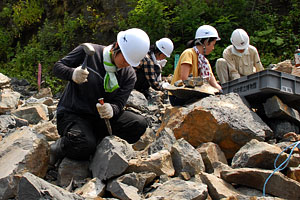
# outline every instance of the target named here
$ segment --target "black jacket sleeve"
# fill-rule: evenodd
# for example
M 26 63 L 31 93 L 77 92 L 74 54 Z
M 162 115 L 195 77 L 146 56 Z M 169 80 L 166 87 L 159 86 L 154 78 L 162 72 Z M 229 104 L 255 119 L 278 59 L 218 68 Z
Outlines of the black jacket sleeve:
M 82 46 L 78 46 L 66 56 L 62 59 L 55 63 L 53 70 L 54 75 L 61 79 L 66 80 L 72 80 L 72 76 L 74 69 L 82 64 L 85 57 L 85 53 Z

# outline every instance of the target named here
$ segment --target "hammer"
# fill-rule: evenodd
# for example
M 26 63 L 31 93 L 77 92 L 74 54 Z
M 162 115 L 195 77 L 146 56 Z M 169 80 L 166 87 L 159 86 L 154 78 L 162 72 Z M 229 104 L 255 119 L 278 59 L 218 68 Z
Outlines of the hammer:
M 85 69 L 87 64 L 87 60 L 88 56 L 90 56 L 94 55 L 95 51 L 94 47 L 89 43 L 83 43 L 82 45 L 84 50 L 86 54 L 84 61 L 82 65 L 82 69 Z

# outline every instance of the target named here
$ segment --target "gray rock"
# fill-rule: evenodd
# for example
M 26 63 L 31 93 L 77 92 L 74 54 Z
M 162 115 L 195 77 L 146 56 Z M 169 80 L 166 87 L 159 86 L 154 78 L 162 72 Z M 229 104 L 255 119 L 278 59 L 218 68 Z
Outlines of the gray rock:
M 200 174 L 201 179 L 205 185 L 206 184 L 208 187 L 209 193 L 213 200 L 214 199 L 219 199 L 236 195 L 240 193 L 233 187 L 233 186 L 222 179 L 215 176 L 211 174 L 203 173 Z
M 20 118 L 25 119 L 31 124 L 36 124 L 42 120 L 49 120 L 48 115 L 48 110 L 47 106 L 43 104 L 39 104 L 39 105 L 32 106 L 19 108 L 18 109 L 13 111 L 12 114 Z
M 208 173 L 213 173 L 214 171 L 213 163 L 217 162 L 221 162 L 227 165 L 228 165 L 226 158 L 224 154 L 218 145 L 212 142 L 202 143 L 198 148 L 197 146 L 197 150 L 201 155 L 202 159 L 205 165 L 205 171 Z
M 253 139 L 242 147 L 235 155 L 232 160 L 232 167 L 235 168 L 239 168 L 248 167 L 253 168 L 270 169 L 274 169 L 274 162 L 276 158 L 282 151 L 280 148 L 274 145 L 271 145 L 265 142 L 260 142 L 254 139 Z M 287 159 L 288 155 L 289 154 L 283 153 L 282 153 L 278 159 L 277 161 L 277 165 L 275 166 L 278 166 Z M 293 167 L 297 166 L 300 164 L 296 158 L 295 160 L 292 156 L 288 165 L 288 166 Z
M 201 154 L 191 145 L 185 140 L 181 137 L 172 147 L 171 152 L 172 160 L 175 171 L 175 175 L 177 175 L 177 176 L 182 172 L 187 172 L 192 176 L 201 172 L 201 171 L 205 171 L 205 166 L 202 159 Z
M 101 180 L 106 180 L 111 178 L 122 174 L 127 168 L 129 166 L 128 161 L 136 155 L 130 144 L 126 141 L 122 139 L 115 136 L 111 137 L 105 137 L 100 143 L 97 147 L 97 149 L 93 157 L 92 161 L 90 165 L 90 169 L 92 172 L 93 177 L 97 177 Z
M 89 161 L 82 161 L 72 160 L 68 158 L 64 158 L 60 164 L 58 170 L 58 184 L 63 187 L 65 187 L 69 185 L 72 180 L 76 183 L 83 183 L 85 179 L 91 177 L 91 174 L 89 170 Z
M 7 132 L 8 130 L 16 127 L 16 122 L 15 118 L 10 115 L 0 115 L 0 132 Z
M 18 196 L 17 194 L 18 199 L 30 200 L 45 199 L 70 200 L 84 200 L 84 198 L 76 194 L 73 194 L 61 188 L 51 184 L 40 178 L 33 175 L 33 174 L 26 172 L 22 177 L 19 184 L 18 189 Z
M 168 128 L 166 128 L 164 129 L 158 133 L 158 136 L 157 136 L 155 141 L 148 146 L 144 151 L 149 155 L 156 153 L 162 150 L 172 151 L 171 150 L 171 149 L 174 143 L 175 145 L 176 139 L 172 130 Z
M 44 177 L 47 171 L 49 159 L 49 146 L 44 137 L 36 134 L 30 128 L 26 127 L 26 128 L 18 130 L 5 137 L 3 141 L 1 141 L 0 148 L 0 164 L 1 168 L 0 173 L 0 197 L 3 199 L 7 199 L 15 196 L 17 192 L 17 186 L 19 182 L 18 176 L 22 176 L 22 174 L 26 172 L 30 172 L 40 177 Z
M 164 183 L 155 190 L 151 195 L 151 199 L 152 199 L 156 197 L 159 199 L 163 199 L 182 200 L 206 200 L 208 195 L 208 190 L 206 185 L 204 184 L 190 181 L 186 181 L 174 178 Z

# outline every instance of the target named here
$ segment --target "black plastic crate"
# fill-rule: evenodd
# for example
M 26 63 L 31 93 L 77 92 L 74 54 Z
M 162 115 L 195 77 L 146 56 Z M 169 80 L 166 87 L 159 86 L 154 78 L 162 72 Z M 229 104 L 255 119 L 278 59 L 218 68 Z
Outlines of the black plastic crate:
M 246 76 L 244 76 L 238 79 L 230 81 L 226 83 L 222 84 L 224 94 L 232 92 L 238 93 L 241 96 L 246 98 L 250 104 L 263 103 L 266 99 L 275 95 L 279 97 L 283 102 L 292 107 L 299 109 L 300 107 L 300 77 L 289 74 L 282 72 L 268 69 Z

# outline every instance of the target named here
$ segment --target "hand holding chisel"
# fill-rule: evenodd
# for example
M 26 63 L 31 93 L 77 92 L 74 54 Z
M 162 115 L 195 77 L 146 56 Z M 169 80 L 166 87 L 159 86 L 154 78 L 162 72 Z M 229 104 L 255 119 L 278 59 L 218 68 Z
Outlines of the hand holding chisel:
M 110 135 L 111 137 L 112 135 L 112 130 L 109 119 L 110 118 L 113 116 L 113 111 L 111 105 L 108 103 L 104 103 L 104 99 L 103 98 L 99 98 L 98 100 L 101 105 L 101 107 L 97 107 L 98 111 L 100 115 L 100 117 L 104 119 L 109 133 Z

